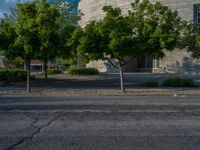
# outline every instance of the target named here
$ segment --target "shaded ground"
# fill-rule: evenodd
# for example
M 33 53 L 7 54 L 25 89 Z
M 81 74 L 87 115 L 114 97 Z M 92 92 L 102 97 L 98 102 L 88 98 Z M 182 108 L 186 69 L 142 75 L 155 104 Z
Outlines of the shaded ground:
M 62 88 L 112 88 L 119 88 L 120 84 L 119 74 L 102 74 L 95 76 L 69 76 L 65 74 L 61 75 L 50 75 L 49 78 L 48 82 L 45 82 L 42 75 L 37 75 L 37 80 L 32 82 L 32 86 L 34 87 L 38 87 L 45 86 L 43 87 Z M 156 81 L 160 83 L 161 83 L 166 79 L 172 77 L 176 77 L 189 78 L 194 79 L 195 85 L 200 86 L 200 75 L 193 75 L 173 74 L 145 74 L 139 73 L 137 74 L 125 74 L 124 79 L 125 84 L 126 88 L 135 88 L 142 87 L 142 84 L 147 81 Z M 16 86 L 21 87 L 25 87 L 26 83 L 18 83 L 20 84 L 16 84 Z
M 46 83 L 42 75 L 36 75 L 37 79 L 31 82 L 32 90 L 32 94 L 36 95 L 57 96 L 80 95 L 123 95 L 125 94 L 120 92 L 119 74 L 102 74 L 95 76 L 69 76 L 65 74 L 60 75 L 50 75 Z M 200 95 L 200 76 L 196 75 L 170 74 L 145 74 L 140 73 L 136 74 L 125 74 L 125 79 L 126 95 L 166 95 L 179 94 L 186 95 L 184 94 L 191 95 Z M 184 78 L 190 78 L 194 79 L 196 87 L 190 88 L 173 88 L 159 87 L 155 88 L 145 87 L 141 85 L 147 81 L 156 81 L 160 83 L 166 79 L 170 77 L 178 77 L 176 76 Z M 26 82 L 17 83 L 8 85 L 0 87 L 0 95 L 18 95 L 18 94 L 22 95 L 26 94 Z

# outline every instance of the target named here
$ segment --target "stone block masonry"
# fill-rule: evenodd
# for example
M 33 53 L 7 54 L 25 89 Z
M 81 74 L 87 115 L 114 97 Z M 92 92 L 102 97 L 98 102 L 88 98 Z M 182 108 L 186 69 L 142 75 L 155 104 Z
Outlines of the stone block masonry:
M 120 7 L 121 8 L 123 13 L 127 13 L 127 11 L 128 9 L 129 11 L 131 2 L 134 2 L 134 0 L 81 0 L 79 4 L 79 10 L 84 14 L 79 24 L 83 26 L 92 20 L 95 20 L 102 19 L 104 16 L 105 15 L 102 10 L 103 6 L 108 5 L 112 5 L 116 7 Z M 157 0 L 159 1 L 164 5 L 167 6 L 173 10 L 177 10 L 179 13 L 179 14 L 184 20 L 191 21 L 193 20 L 193 12 L 194 4 L 200 4 L 200 0 Z M 156 0 L 152 0 L 150 1 L 155 2 Z

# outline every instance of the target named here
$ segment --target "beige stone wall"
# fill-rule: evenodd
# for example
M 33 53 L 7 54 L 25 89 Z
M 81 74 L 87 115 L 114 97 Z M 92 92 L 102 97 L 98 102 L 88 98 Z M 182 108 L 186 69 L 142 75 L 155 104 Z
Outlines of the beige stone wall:
M 191 58 L 191 54 L 189 53 L 185 50 L 179 50 L 177 49 L 173 51 L 165 51 L 165 55 L 166 55 L 162 60 L 161 58 L 160 63 L 159 65 L 161 72 L 176 73 L 193 74 L 199 74 L 200 72 L 200 61 L 199 59 L 195 59 Z
M 112 5 L 116 7 L 120 7 L 122 9 L 123 13 L 127 13 L 127 12 L 130 8 L 130 3 L 135 1 L 133 0 L 81 0 L 79 4 L 79 10 L 84 14 L 82 17 L 82 21 L 81 19 L 80 24 L 84 26 L 84 25 L 92 20 L 96 20 L 101 19 L 104 17 L 104 14 L 102 10 L 103 6 L 108 5 Z M 158 0 L 156 1 L 160 1 L 163 5 L 170 7 L 172 10 L 176 10 L 178 11 L 180 16 L 185 20 L 190 21 L 193 19 L 193 8 L 194 4 L 196 4 L 200 3 L 200 0 Z M 155 2 L 156 0 L 152 0 L 150 1 Z
M 88 68 L 95 68 L 99 70 L 101 72 L 114 72 L 112 73 L 117 72 L 119 71 L 114 67 L 107 61 L 100 60 L 98 61 L 92 61 L 85 66 Z
M 79 10 L 84 14 L 82 17 L 81 21 L 79 22 L 82 27 L 83 27 L 92 20 L 99 20 L 103 18 L 105 14 L 103 13 L 102 8 L 103 6 L 108 5 L 112 5 L 116 7 L 120 7 L 122 10 L 123 14 L 126 14 L 127 12 L 130 8 L 130 3 L 134 1 L 135 0 L 81 0 L 79 4 Z M 200 73 L 200 69 L 198 66 L 200 65 L 198 60 L 193 60 L 190 56 L 190 54 L 185 51 L 180 51 L 176 50 L 172 52 L 166 52 L 166 57 L 163 59 L 159 61 L 161 71 L 174 72 L 184 72 L 186 73 L 197 70 L 198 70 L 198 68 Z M 194 4 L 200 4 L 200 0 L 159 0 L 163 5 L 167 6 L 173 10 L 177 10 L 182 18 L 187 21 L 192 21 L 193 19 L 193 12 Z M 192 67 L 193 65 L 193 70 L 188 67 Z M 157 0 L 152 0 L 150 1 L 154 2 Z M 185 64 L 187 59 L 187 65 Z M 190 63 L 191 65 L 188 64 Z

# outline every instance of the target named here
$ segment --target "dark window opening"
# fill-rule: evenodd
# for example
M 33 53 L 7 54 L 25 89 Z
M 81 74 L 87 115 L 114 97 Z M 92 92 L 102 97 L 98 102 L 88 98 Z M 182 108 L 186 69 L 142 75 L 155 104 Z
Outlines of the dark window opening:
M 200 23 L 200 4 L 195 4 L 194 7 L 194 11 L 193 9 L 194 15 L 194 23 Z
M 141 68 L 153 68 L 153 59 L 154 61 L 153 57 L 143 57 L 137 60 L 139 61 L 137 62 L 138 66 L 136 67 Z

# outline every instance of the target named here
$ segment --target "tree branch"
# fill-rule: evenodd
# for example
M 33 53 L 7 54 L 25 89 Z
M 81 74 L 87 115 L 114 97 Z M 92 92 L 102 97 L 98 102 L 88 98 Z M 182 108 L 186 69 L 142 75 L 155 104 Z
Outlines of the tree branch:
M 130 58 L 129 60 L 122 64 L 120 65 L 124 66 L 131 62 L 133 59 L 134 58 Z
M 110 58 L 106 58 L 109 62 L 114 68 L 119 69 L 119 67 L 115 64 L 114 64 Z

